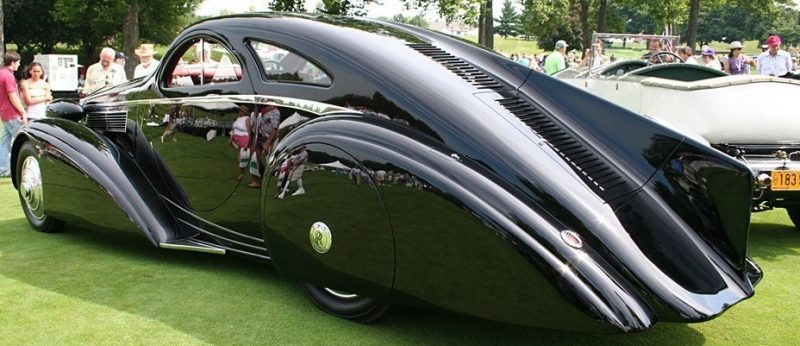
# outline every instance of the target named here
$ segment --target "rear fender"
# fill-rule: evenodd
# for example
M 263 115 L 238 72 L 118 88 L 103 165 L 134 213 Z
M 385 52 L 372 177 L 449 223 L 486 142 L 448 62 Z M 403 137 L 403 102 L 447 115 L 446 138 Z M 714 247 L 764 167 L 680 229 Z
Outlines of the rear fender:
M 286 136 L 276 148 L 275 155 L 311 143 L 327 143 L 370 160 L 361 160 L 367 168 L 409 173 L 419 185 L 377 186 L 388 212 L 394 237 L 396 258 L 393 300 L 408 302 L 431 302 L 442 308 L 512 323 L 565 329 L 580 325 L 588 329 L 601 330 L 610 325 L 597 322 L 604 321 L 621 330 L 642 330 L 656 323 L 652 311 L 618 273 L 587 245 L 581 251 L 567 246 L 559 234 L 564 228 L 520 200 L 503 180 L 478 164 L 442 148 L 440 143 L 392 121 L 375 118 L 351 116 L 332 116 L 311 121 Z M 278 251 L 269 248 L 279 272 L 287 259 L 278 258 Z M 307 194 L 313 188 L 307 185 Z M 273 238 L 267 233 L 265 239 Z

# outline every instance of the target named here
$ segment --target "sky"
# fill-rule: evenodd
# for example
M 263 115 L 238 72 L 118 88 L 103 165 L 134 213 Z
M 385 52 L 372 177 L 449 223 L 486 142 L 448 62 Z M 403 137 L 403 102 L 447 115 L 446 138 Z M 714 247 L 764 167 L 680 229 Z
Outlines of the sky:
M 245 12 L 252 6 L 257 11 L 269 11 L 268 5 L 269 0 L 238 0 L 234 1 L 228 0 L 204 0 L 202 4 L 196 9 L 196 14 L 206 16 L 218 15 L 223 9 L 234 13 Z M 398 13 L 402 13 L 406 16 L 413 16 L 419 13 L 419 10 L 405 10 L 403 2 L 399 0 L 379 0 L 375 3 L 371 3 L 365 7 L 368 17 L 391 17 Z M 313 10 L 317 5 L 320 0 L 306 0 L 305 10 Z M 493 11 L 497 17 L 502 7 L 502 1 L 494 1 Z M 436 17 L 435 10 L 429 10 L 425 18 Z

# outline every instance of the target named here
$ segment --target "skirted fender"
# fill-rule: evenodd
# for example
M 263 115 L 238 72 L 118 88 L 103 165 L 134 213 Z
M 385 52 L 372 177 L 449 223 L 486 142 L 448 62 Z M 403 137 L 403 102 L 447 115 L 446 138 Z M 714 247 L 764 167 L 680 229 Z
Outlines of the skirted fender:
M 11 163 L 15 167 L 19 149 L 25 141 L 33 141 L 40 162 L 45 199 L 45 212 L 53 217 L 74 223 L 96 225 L 106 228 L 124 230 L 140 230 L 153 245 L 173 239 L 176 233 L 172 215 L 130 156 L 122 154 L 109 139 L 76 122 L 63 119 L 49 118 L 33 122 L 22 128 L 13 145 Z M 13 176 L 13 185 L 18 188 L 17 176 Z
M 514 189 L 492 172 L 466 158 L 459 157 L 429 138 L 392 121 L 369 117 L 347 116 L 332 116 L 309 122 L 285 137 L 277 147 L 270 162 L 300 147 L 322 143 L 339 148 L 351 155 L 368 169 L 388 169 L 412 178 L 415 183 L 391 186 L 377 185 L 391 221 L 396 257 L 392 300 L 413 303 L 423 301 L 450 310 L 511 323 L 560 329 L 613 330 L 631 331 L 647 329 L 656 322 L 655 314 L 626 279 L 586 244 L 579 249 L 568 246 L 562 238 L 563 225 L 546 215 L 546 211 L 525 203 Z M 301 232 L 297 230 L 282 230 L 265 227 L 267 246 L 279 271 L 290 277 L 307 277 L 312 274 L 287 272 L 286 267 L 302 270 L 293 265 L 302 258 L 283 258 L 269 241 L 276 238 L 275 232 Z M 325 263 L 329 255 L 314 253 L 306 241 L 307 250 L 296 256 L 314 255 L 328 269 L 333 263 Z M 312 213 L 323 206 L 305 205 L 297 198 L 294 208 Z M 359 285 L 337 288 L 359 293 Z M 268 212 L 263 215 L 268 225 L 270 218 L 281 218 Z M 315 187 L 306 181 L 306 194 L 310 195 Z M 271 196 L 266 196 L 264 204 L 274 203 Z M 335 241 L 332 248 L 349 246 Z M 347 266 L 369 265 L 349 262 Z

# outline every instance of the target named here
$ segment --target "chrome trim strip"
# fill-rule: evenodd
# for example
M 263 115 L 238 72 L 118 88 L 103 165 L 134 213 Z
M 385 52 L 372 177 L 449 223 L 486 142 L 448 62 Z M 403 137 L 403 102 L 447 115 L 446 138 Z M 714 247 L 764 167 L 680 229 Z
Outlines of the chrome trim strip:
M 226 250 L 222 248 L 203 247 L 199 246 L 195 246 L 180 244 L 173 244 L 161 242 L 159 245 L 160 248 L 175 250 L 191 251 L 207 253 L 223 255 L 226 254 Z
M 239 237 L 255 241 L 256 242 L 263 243 L 264 241 L 263 239 L 243 234 L 226 228 L 213 223 L 209 221 L 199 217 L 192 212 L 181 206 L 176 203 L 170 199 L 163 195 L 161 195 L 161 198 L 174 206 L 184 212 L 191 215 L 198 220 L 202 222 L 213 226 L 221 230 Z
M 177 219 L 182 223 L 190 227 L 198 232 L 202 233 L 209 236 L 241 246 L 250 248 L 261 251 L 266 252 L 266 247 L 260 247 L 248 244 L 227 238 L 222 236 L 205 230 L 192 224 L 187 221 L 182 219 Z
M 128 107 L 138 105 L 173 104 L 183 104 L 190 103 L 196 105 L 200 105 L 207 103 L 237 102 L 264 105 L 271 105 L 305 111 L 319 116 L 337 114 L 364 114 L 360 111 L 315 101 L 287 97 L 264 95 L 208 95 L 208 96 L 177 98 L 154 99 L 123 101 L 98 104 L 91 104 L 91 106 L 116 107 Z

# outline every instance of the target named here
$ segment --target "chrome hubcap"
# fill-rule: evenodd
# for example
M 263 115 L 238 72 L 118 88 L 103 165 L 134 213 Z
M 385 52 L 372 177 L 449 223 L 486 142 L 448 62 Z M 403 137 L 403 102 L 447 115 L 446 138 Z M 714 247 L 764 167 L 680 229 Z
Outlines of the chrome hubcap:
M 38 162 L 35 157 L 30 156 L 25 159 L 22 167 L 20 181 L 20 192 L 21 196 L 32 216 L 37 219 L 44 219 L 43 196 L 42 181 L 40 168 Z

